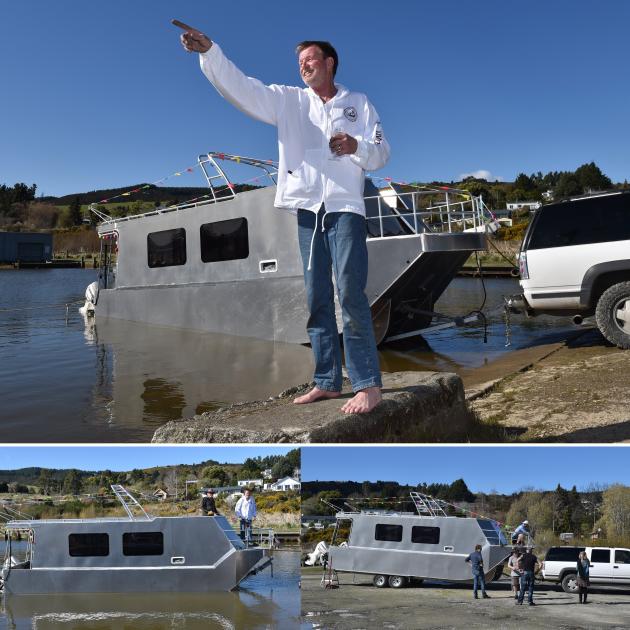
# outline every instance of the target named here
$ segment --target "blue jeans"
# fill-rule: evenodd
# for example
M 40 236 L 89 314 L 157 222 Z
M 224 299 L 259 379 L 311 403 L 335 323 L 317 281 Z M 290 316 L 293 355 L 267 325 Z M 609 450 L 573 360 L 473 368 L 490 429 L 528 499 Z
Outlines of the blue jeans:
M 524 595 L 526 588 L 528 591 L 528 602 L 533 603 L 534 578 L 534 571 L 524 571 L 520 579 L 520 591 L 518 601 L 520 603 L 522 603 L 524 599 Z
M 477 596 L 479 587 L 481 588 L 482 594 L 485 594 L 486 589 L 485 588 L 485 579 L 484 575 L 482 571 L 476 572 L 473 571 L 473 585 L 474 595 Z
M 298 210 L 298 238 L 303 263 L 307 302 L 309 313 L 307 328 L 315 359 L 314 381 L 319 390 L 340 391 L 342 386 L 342 369 L 341 350 L 335 316 L 334 293 L 332 274 L 334 270 L 343 321 L 343 337 L 347 370 L 354 392 L 382 384 L 369 304 L 365 292 L 368 268 L 365 218 L 355 213 L 341 212 L 325 214 L 323 204 L 317 213 L 306 210 Z M 312 269 L 307 269 L 310 256 Z

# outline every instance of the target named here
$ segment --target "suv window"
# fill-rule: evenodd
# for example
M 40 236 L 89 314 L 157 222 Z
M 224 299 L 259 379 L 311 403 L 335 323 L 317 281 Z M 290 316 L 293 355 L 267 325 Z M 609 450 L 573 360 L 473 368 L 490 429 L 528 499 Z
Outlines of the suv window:
M 591 562 L 596 563 L 610 563 L 610 549 L 593 549 L 591 553 Z
M 630 564 L 630 551 L 623 549 L 616 549 L 615 552 L 615 563 L 622 564 Z
M 630 195 L 622 193 L 613 195 L 547 205 L 539 209 L 533 223 L 526 249 L 539 249 L 625 240 L 630 240 Z
M 578 556 L 580 552 L 586 549 L 583 547 L 551 547 L 546 554 L 545 561 L 548 562 L 558 561 L 565 562 L 577 562 Z

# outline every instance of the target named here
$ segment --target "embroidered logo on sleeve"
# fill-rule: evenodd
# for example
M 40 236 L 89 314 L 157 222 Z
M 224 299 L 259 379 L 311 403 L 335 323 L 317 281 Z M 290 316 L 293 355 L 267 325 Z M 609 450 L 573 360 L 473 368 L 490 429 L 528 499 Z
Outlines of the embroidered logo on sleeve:
M 380 127 L 380 121 L 376 124 L 378 125 L 375 134 L 375 142 L 376 144 L 380 144 L 382 143 L 383 135 L 382 130 Z
M 351 122 L 356 122 L 357 118 L 357 112 L 355 108 L 353 107 L 348 107 L 343 110 L 343 113 L 346 119 Z

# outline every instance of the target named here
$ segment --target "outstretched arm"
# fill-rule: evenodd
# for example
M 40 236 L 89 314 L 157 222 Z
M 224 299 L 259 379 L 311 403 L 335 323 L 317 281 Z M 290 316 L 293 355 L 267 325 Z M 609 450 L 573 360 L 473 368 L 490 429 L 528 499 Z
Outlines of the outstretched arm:
M 172 23 L 185 31 L 180 37 L 183 47 L 190 52 L 200 52 L 201 70 L 222 96 L 240 110 L 252 117 L 263 122 L 276 126 L 284 106 L 287 87 L 275 85 L 267 86 L 257 79 L 248 77 L 228 59 L 224 55 L 219 46 L 208 37 L 196 29 L 178 20 L 172 20 Z

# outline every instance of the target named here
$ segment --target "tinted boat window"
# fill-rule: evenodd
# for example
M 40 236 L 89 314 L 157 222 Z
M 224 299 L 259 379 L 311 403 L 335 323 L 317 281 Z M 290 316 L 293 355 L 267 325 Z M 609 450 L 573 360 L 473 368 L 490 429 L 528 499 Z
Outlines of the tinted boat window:
M 249 256 L 248 230 L 247 218 L 238 218 L 200 225 L 201 257 L 204 263 L 244 259 Z
M 402 542 L 402 525 L 377 524 L 375 528 L 375 540 L 383 541 Z
M 591 553 L 591 562 L 596 563 L 610 563 L 610 549 L 593 549 Z
M 543 206 L 538 212 L 540 213 L 530 237 L 527 249 L 539 249 L 613 241 L 630 240 L 630 194 L 619 194 Z
M 412 526 L 411 543 L 434 544 L 438 544 L 440 537 L 440 528 L 438 527 Z
M 87 534 L 69 534 L 69 552 L 70 556 L 75 557 L 104 556 L 109 556 L 109 538 L 108 534 L 102 533 L 91 533 Z
M 148 264 L 149 268 L 164 267 L 182 265 L 186 264 L 186 234 L 183 228 L 175 229 L 149 233 L 147 237 Z
M 489 519 L 476 519 L 483 533 L 488 541 L 492 545 L 508 545 L 507 540 L 500 529 L 496 522 Z
M 163 555 L 163 532 L 133 532 L 123 534 L 123 555 L 128 556 Z
M 580 552 L 586 549 L 583 547 L 551 547 L 546 554 L 545 561 L 551 562 L 552 561 L 573 562 L 577 562 L 578 556 Z

